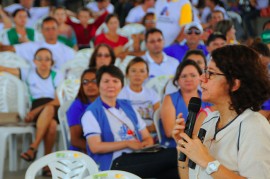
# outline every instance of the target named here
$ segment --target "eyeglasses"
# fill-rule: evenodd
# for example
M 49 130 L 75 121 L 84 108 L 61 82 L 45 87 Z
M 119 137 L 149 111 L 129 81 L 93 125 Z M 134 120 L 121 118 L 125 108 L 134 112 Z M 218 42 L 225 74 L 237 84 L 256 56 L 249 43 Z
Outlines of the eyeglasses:
M 91 80 L 83 79 L 82 83 L 83 85 L 87 85 L 91 83 L 92 84 L 96 84 L 97 80 L 96 82 L 96 79 Z
M 187 31 L 188 36 L 189 35 L 191 35 L 193 33 L 197 35 L 200 35 L 201 33 L 201 31 L 197 29 L 192 29 L 194 30 L 190 29 Z
M 225 74 L 217 73 L 209 71 L 206 69 L 205 68 L 204 73 L 206 79 L 210 79 L 212 75 L 218 75 L 225 76 Z
M 99 53 L 98 52 L 97 57 L 101 57 L 99 58 L 103 57 L 108 58 L 110 57 L 110 54 L 105 54 Z

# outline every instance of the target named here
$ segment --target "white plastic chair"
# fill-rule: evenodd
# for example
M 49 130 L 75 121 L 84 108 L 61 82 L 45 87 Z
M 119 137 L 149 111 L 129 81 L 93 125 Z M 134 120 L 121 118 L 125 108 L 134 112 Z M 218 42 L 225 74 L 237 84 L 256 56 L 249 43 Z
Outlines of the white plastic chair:
M 71 138 L 70 131 L 68 124 L 66 113 L 66 112 L 70 106 L 73 101 L 68 101 L 66 102 L 62 105 L 59 107 L 58 111 L 58 115 L 61 131 L 63 139 L 64 145 L 64 150 L 68 150 L 70 145 Z
M 6 73 L 0 73 L 0 112 L 18 112 L 20 119 L 24 119 L 28 107 L 28 103 L 26 95 L 25 87 L 22 81 L 10 74 Z M 18 169 L 17 162 L 17 135 L 26 134 L 32 134 L 32 141 L 34 137 L 34 127 L 30 124 L 23 123 L 14 124 L 4 125 L 0 126 L 0 157 L 0 178 L 3 179 L 4 164 L 6 148 L 7 141 L 9 141 L 9 171 L 15 171 Z M 29 146 L 30 141 L 23 141 L 23 150 Z
M 126 68 L 130 61 L 134 58 L 135 58 L 135 56 L 127 55 L 124 60 L 122 60 L 119 58 L 117 58 L 114 64 L 114 65 L 120 69 L 123 73 L 124 74 L 126 74 Z
M 2 66 L 14 68 L 30 68 L 30 66 L 27 61 L 22 58 L 13 52 L 8 52 L 8 51 L 6 52 L 0 52 L 0 65 Z
M 90 56 L 91 58 L 93 51 L 94 53 L 94 48 L 84 48 L 86 49 L 82 49 L 78 51 L 75 55 L 75 59 L 81 59 L 79 58 L 85 59 L 89 64 Z
M 159 142 L 161 142 L 161 135 L 159 123 L 160 119 L 160 108 L 159 108 L 154 112 L 153 119 L 154 123 L 158 137 Z
M 102 171 L 95 174 L 89 176 L 83 179 L 141 179 L 140 177 L 136 175 L 129 172 L 118 170 L 105 170 L 107 171 Z
M 128 24 L 122 27 L 120 31 L 120 34 L 129 38 L 131 38 L 132 34 L 139 34 L 144 33 L 145 29 L 145 28 L 142 24 L 134 23 L 130 23 L 132 24 Z
M 46 166 L 48 166 L 49 167 L 52 174 L 52 178 L 55 179 L 67 179 L 72 178 L 81 179 L 92 174 L 94 174 L 98 172 L 98 167 L 94 161 L 93 159 L 92 159 L 87 155 L 83 153 L 75 151 L 59 151 L 47 155 L 35 161 L 35 162 L 31 164 L 27 170 L 25 175 L 25 179 L 34 179 L 39 170 Z
M 145 86 L 149 88 L 151 88 L 155 90 L 160 96 L 160 99 L 163 99 L 163 96 L 165 91 L 165 87 L 168 82 L 172 77 L 173 79 L 173 76 L 169 75 L 161 75 L 163 76 L 159 76 L 152 78 L 146 82 Z
M 56 92 L 59 100 L 60 101 L 60 105 L 62 105 L 66 102 L 69 101 L 74 100 L 78 92 L 80 85 L 80 80 L 78 79 L 67 79 L 60 83 L 60 84 L 57 88 Z

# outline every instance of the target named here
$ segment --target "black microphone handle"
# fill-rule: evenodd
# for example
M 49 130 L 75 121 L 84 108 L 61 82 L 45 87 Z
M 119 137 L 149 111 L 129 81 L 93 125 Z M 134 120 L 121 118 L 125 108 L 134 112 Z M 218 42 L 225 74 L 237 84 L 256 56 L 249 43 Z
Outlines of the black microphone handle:
M 203 143 L 205 135 L 206 135 L 206 130 L 202 128 L 200 128 L 199 132 L 198 137 L 202 143 Z M 190 167 L 188 168 L 195 169 L 196 165 L 196 163 L 189 159 L 188 165 Z
M 190 111 L 192 112 L 189 112 L 187 119 L 187 120 L 184 132 L 191 138 L 192 138 L 192 135 L 196 119 L 197 113 Z M 184 162 L 186 160 L 186 156 L 185 154 L 181 152 L 179 155 L 179 156 L 178 160 Z

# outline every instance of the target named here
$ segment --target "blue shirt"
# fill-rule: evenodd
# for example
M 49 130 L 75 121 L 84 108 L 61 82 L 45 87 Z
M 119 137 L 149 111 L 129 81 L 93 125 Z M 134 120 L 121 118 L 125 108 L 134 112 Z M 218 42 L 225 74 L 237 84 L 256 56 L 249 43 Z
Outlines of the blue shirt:
M 175 58 L 181 63 L 184 56 L 185 56 L 186 52 L 190 50 L 186 42 L 182 44 L 181 43 L 179 44 L 180 43 L 173 44 L 170 46 L 164 49 L 164 52 L 168 55 Z M 205 56 L 209 55 L 208 54 L 208 52 L 205 45 L 199 44 L 197 47 L 198 50 L 202 50 Z
M 76 98 L 66 113 L 67 114 L 67 118 L 69 127 L 75 126 L 76 125 L 80 125 L 81 127 L 81 118 L 85 111 L 88 106 L 89 104 L 90 106 L 90 102 L 86 104 L 83 103 L 80 99 Z M 81 151 L 80 149 L 74 146 L 70 145 L 69 150 Z M 83 131 L 81 135 L 83 139 L 84 138 L 83 133 Z

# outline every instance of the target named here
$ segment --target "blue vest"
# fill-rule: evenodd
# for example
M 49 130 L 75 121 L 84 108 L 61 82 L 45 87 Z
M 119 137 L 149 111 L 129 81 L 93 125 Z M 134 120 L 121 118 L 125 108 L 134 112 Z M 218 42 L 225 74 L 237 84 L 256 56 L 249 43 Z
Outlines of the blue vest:
M 181 113 L 183 114 L 183 117 L 186 121 L 188 114 L 188 109 L 183 99 L 181 92 L 181 90 L 178 90 L 178 91 L 171 94 L 170 95 L 173 105 L 175 108 L 176 113 L 175 116 L 177 117 L 178 114 Z M 166 137 L 162 122 L 159 120 L 160 121 L 159 126 L 160 126 L 161 138 L 161 144 L 166 146 L 172 148 L 176 147 L 176 144 L 173 138 L 170 138 Z M 201 107 L 202 108 L 208 107 L 212 105 L 211 104 L 206 102 L 202 102 Z M 201 93 L 202 92 L 198 91 L 200 97 L 201 97 Z
M 114 137 L 110 127 L 108 119 L 104 110 L 102 106 L 102 102 L 100 97 L 99 97 L 89 106 L 88 106 L 87 110 L 91 111 L 98 123 L 102 132 L 101 133 L 101 140 L 104 142 L 114 142 Z M 136 114 L 128 100 L 123 100 L 117 99 L 116 103 L 118 104 L 121 109 L 122 109 L 133 124 L 135 129 L 135 133 L 139 140 L 142 141 L 142 138 L 140 133 L 138 129 L 138 120 Z M 113 152 L 111 152 L 103 154 L 96 154 L 92 153 L 89 149 L 89 145 L 88 147 L 87 145 L 88 155 L 93 158 L 95 162 L 99 165 L 99 170 L 103 171 L 104 170 L 109 170 L 111 166 L 112 162 Z

